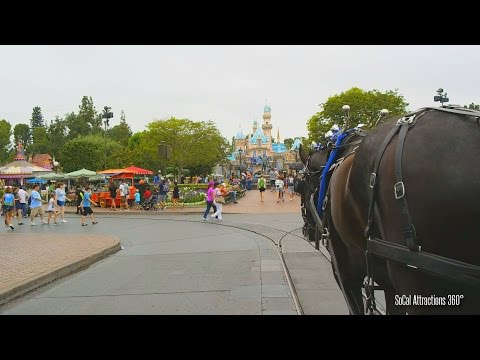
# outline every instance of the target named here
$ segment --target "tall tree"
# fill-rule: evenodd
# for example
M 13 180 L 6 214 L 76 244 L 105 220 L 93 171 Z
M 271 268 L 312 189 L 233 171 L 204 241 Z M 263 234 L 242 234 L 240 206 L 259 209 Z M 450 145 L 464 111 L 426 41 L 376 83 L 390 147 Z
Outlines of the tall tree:
M 124 111 L 122 109 L 120 117 L 120 124 L 115 126 L 108 130 L 107 135 L 112 139 L 120 144 L 124 146 L 127 146 L 130 138 L 132 136 L 132 132 L 126 120 Z
M 31 142 L 31 131 L 29 125 L 25 124 L 16 124 L 13 131 L 14 139 L 14 148 L 16 152 L 18 149 L 18 144 L 19 142 L 23 144 L 24 150 L 27 149 Z
M 11 124 L 7 121 L 5 119 L 1 119 L 3 120 L 0 120 L 0 161 L 3 165 L 8 158 L 11 150 L 11 144 L 10 140 L 11 134 Z
M 287 150 L 290 150 L 293 144 L 294 140 L 290 138 L 286 138 L 285 140 L 284 138 L 284 144 Z
M 101 114 L 97 114 L 96 110 L 93 103 L 92 97 L 83 96 L 81 103 L 79 107 L 79 112 L 76 119 L 82 122 L 88 124 L 89 129 L 89 133 L 100 133 L 102 129 L 102 123 Z
M 325 103 L 321 104 L 322 110 L 314 115 L 308 120 L 307 125 L 309 133 L 309 140 L 318 142 L 324 138 L 324 134 L 335 124 L 338 124 L 341 128 L 344 124 L 344 115 L 342 109 L 343 105 L 350 105 L 350 113 L 349 128 L 354 127 L 361 123 L 365 124 L 365 128 L 373 128 L 382 108 L 388 109 L 390 117 L 407 112 L 408 103 L 406 103 L 404 97 L 398 93 L 398 90 L 381 92 L 377 90 L 365 91 L 356 87 L 354 87 L 344 92 L 329 97 Z
M 44 153 L 48 153 L 51 147 L 50 146 L 50 142 L 47 136 L 47 132 L 45 128 L 46 127 L 36 127 L 33 129 L 32 136 L 32 144 L 30 148 L 32 151 L 31 153 L 35 154 Z
M 33 129 L 37 127 L 44 127 L 45 125 L 42 113 L 41 112 L 41 108 L 38 106 L 37 106 L 33 108 L 32 117 L 30 120 L 30 124 L 31 130 L 33 133 Z
M 49 141 L 50 147 L 49 153 L 53 156 L 59 153 L 60 150 L 67 140 L 67 126 L 66 121 L 62 119 L 57 116 L 54 121 L 50 121 L 50 125 L 48 126 L 47 133 L 47 137 Z

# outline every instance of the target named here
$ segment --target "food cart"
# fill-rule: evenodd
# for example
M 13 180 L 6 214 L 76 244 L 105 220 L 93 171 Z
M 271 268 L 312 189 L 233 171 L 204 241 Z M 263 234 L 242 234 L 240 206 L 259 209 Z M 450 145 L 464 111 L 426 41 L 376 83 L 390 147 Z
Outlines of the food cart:
M 129 194 L 128 199 L 129 203 L 134 200 L 135 196 L 136 187 L 134 185 L 134 177 L 140 175 L 150 175 L 154 173 L 149 170 L 143 169 L 133 166 L 123 169 L 108 169 L 97 173 L 102 174 L 109 176 L 114 183 L 117 189 L 118 189 L 120 183 L 126 181 L 129 185 Z M 108 190 L 108 185 L 106 191 L 99 192 L 92 195 L 92 200 L 99 203 L 101 207 L 111 207 L 112 199 Z M 115 205 L 120 208 L 121 205 L 121 197 L 118 191 L 115 200 Z M 95 200 L 94 195 L 97 195 Z

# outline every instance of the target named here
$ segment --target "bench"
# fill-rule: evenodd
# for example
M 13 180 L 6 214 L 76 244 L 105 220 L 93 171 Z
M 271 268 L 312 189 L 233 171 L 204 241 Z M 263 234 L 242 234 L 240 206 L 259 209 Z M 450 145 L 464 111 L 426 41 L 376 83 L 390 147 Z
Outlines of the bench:
M 241 189 L 237 190 L 233 190 L 238 194 L 236 196 L 237 200 L 245 196 L 247 190 L 245 189 Z M 225 204 L 233 203 L 233 200 L 231 195 L 229 193 L 229 195 L 225 197 Z

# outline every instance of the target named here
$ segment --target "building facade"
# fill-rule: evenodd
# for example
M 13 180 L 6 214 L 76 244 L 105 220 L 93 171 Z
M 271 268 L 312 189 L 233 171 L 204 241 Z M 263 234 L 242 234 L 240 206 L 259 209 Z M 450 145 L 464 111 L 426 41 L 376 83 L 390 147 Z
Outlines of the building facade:
M 241 129 L 236 133 L 234 141 L 234 151 L 228 158 L 233 166 L 245 165 L 248 171 L 253 173 L 261 171 L 266 172 L 270 168 L 275 168 L 279 170 L 288 170 L 288 165 L 296 161 L 296 154 L 298 149 L 298 145 L 300 140 L 296 138 L 293 146 L 289 150 L 280 140 L 280 134 L 278 128 L 276 140 L 273 136 L 272 131 L 273 125 L 271 119 L 271 108 L 267 104 L 264 108 L 261 125 L 254 121 L 252 127 L 252 132 L 249 134 L 244 134 Z

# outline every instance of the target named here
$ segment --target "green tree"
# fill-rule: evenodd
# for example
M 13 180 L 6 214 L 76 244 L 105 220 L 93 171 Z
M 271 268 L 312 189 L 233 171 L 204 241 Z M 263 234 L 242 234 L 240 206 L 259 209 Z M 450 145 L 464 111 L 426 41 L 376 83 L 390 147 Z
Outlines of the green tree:
M 11 132 L 11 124 L 7 121 L 5 119 L 1 119 L 3 120 L 0 120 L 0 158 L 1 164 L 4 164 L 9 157 L 11 150 L 11 145 L 10 138 L 12 133 Z
M 92 98 L 87 96 L 83 96 L 81 103 L 79 106 L 79 111 L 78 115 L 72 112 L 66 116 L 65 121 L 68 128 L 68 134 L 67 138 L 71 139 L 75 138 L 79 136 L 85 136 L 89 134 L 98 134 L 102 133 L 102 123 L 101 114 L 97 114 L 95 107 L 94 107 Z
M 67 140 L 67 126 L 66 121 L 62 119 L 57 116 L 54 121 L 50 121 L 50 125 L 48 126 L 47 133 L 47 137 L 49 141 L 50 147 L 49 151 L 52 156 L 59 153 L 60 150 Z
M 161 120 L 155 121 L 147 125 L 148 130 L 144 132 L 140 144 L 138 148 L 146 161 L 145 167 L 149 169 L 160 169 L 161 161 L 158 152 L 158 146 L 162 140 L 172 147 L 171 159 L 168 161 L 167 165 L 178 167 L 180 175 L 183 168 L 188 166 L 195 167 L 201 165 L 212 168 L 217 163 L 226 157 L 227 150 L 229 147 L 227 140 L 223 138 L 213 122 L 196 122 L 186 119 L 177 119 L 173 117 L 167 120 Z
M 132 136 L 132 132 L 127 122 L 126 123 L 125 114 L 123 110 L 121 112 L 120 120 L 120 124 L 115 126 L 108 130 L 107 135 L 112 139 L 120 144 L 124 146 L 127 146 L 130 138 Z
M 59 153 L 58 160 L 61 164 L 65 172 L 69 172 L 84 168 L 96 171 L 103 169 L 104 165 L 104 154 L 105 146 L 104 137 L 99 134 L 91 134 L 93 135 L 81 136 L 67 141 L 61 149 Z M 122 163 L 118 162 L 119 156 L 117 155 L 124 150 L 121 145 L 107 138 L 107 168 L 113 168 L 122 167 L 126 160 L 122 158 Z
M 325 103 L 321 104 L 322 110 L 314 115 L 308 120 L 307 125 L 310 141 L 319 141 L 323 139 L 325 134 L 334 124 L 338 124 L 341 128 L 344 124 L 344 114 L 342 110 L 343 105 L 350 105 L 350 118 L 348 127 L 352 128 L 363 122 L 365 128 L 373 128 L 378 118 L 381 109 L 387 109 L 390 117 L 407 112 L 408 103 L 406 103 L 404 97 L 398 93 L 398 90 L 381 92 L 377 90 L 365 91 L 357 87 L 353 87 L 347 91 L 329 97 Z
M 472 103 L 467 106 L 468 105 L 464 105 L 464 108 L 475 110 L 480 110 L 480 105 L 476 104 L 475 105 L 472 101 Z
M 286 138 L 285 140 L 284 138 L 284 144 L 288 151 L 289 150 L 290 150 L 293 144 L 294 140 L 290 138 Z
M 43 127 L 36 127 L 33 129 L 32 136 L 32 144 L 30 148 L 32 154 L 47 153 L 50 151 L 50 142 L 48 138 L 46 129 Z
M 37 106 L 33 108 L 32 117 L 30 120 L 30 124 L 31 130 L 33 133 L 33 129 L 37 127 L 44 127 L 45 125 L 42 113 L 41 112 L 41 108 L 38 106 Z
M 31 133 L 29 125 L 25 124 L 16 124 L 13 131 L 14 139 L 14 148 L 16 152 L 18 149 L 18 144 L 19 142 L 23 144 L 25 150 L 27 149 L 31 142 Z

